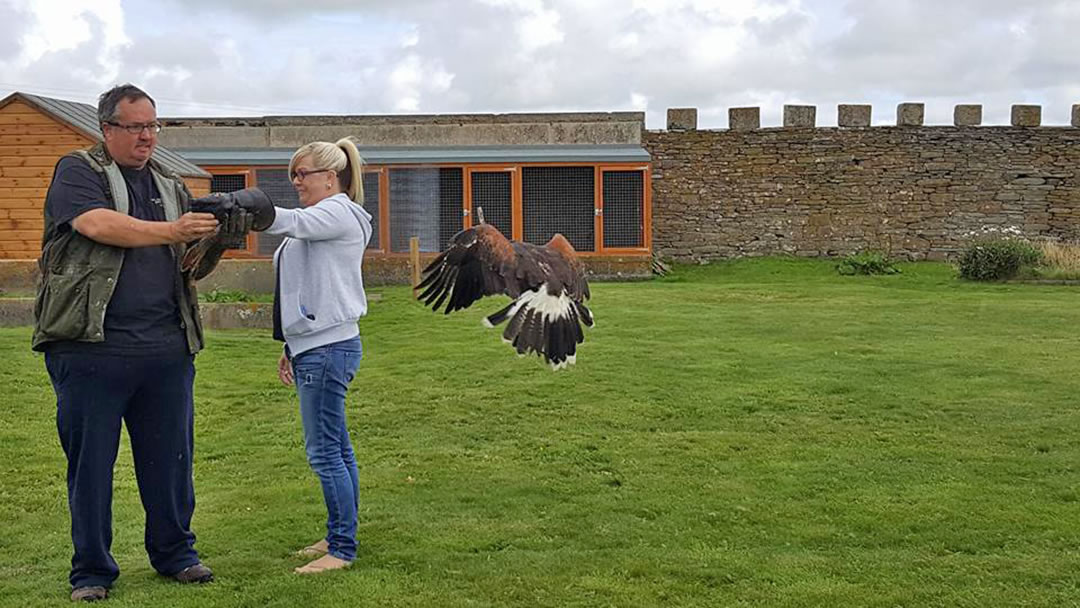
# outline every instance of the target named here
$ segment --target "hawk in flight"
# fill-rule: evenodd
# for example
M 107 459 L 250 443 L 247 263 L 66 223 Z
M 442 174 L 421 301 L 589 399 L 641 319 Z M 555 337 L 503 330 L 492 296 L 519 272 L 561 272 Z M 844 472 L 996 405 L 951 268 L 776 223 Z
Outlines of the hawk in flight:
M 424 278 L 416 288 L 425 290 L 417 297 L 436 312 L 445 303 L 444 314 L 468 307 L 484 296 L 504 294 L 512 298 L 511 303 L 484 319 L 485 326 L 492 327 L 507 322 L 502 338 L 514 347 L 520 356 L 531 352 L 542 355 L 555 371 L 575 362 L 577 345 L 585 340 L 582 325 L 590 327 L 594 324 L 592 312 L 584 305 L 590 294 L 583 267 L 569 241 L 558 233 L 544 246 L 508 240 L 495 226 L 484 223 L 482 210 L 478 209 L 479 224 L 456 234 L 449 242 L 449 246 L 424 269 Z

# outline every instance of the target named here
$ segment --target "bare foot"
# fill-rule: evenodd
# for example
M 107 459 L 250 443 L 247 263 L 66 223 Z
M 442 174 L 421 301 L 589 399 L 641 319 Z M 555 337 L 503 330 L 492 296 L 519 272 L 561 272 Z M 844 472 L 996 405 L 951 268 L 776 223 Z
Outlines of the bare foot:
M 351 562 L 340 559 L 331 555 L 325 555 L 301 567 L 296 568 L 295 572 L 299 574 L 312 574 L 332 570 L 342 569 L 351 566 Z
M 315 558 L 327 554 L 328 550 L 328 543 L 325 539 L 321 539 L 315 543 L 297 551 L 297 554 L 304 557 L 310 557 Z

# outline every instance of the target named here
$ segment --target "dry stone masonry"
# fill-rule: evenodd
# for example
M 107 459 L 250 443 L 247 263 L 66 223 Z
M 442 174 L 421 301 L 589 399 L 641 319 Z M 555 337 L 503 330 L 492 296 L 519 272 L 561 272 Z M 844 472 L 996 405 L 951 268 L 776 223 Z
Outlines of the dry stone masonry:
M 785 105 L 783 108 L 783 125 L 786 127 L 814 127 L 816 123 L 816 107 L 803 105 Z
M 683 131 L 696 128 L 697 120 L 697 108 L 672 108 L 668 110 L 668 118 L 667 122 L 669 131 Z
M 872 106 L 866 105 L 840 104 L 838 107 L 838 126 L 843 127 L 869 127 L 871 123 Z
M 738 131 L 753 130 L 760 128 L 760 109 L 756 107 L 747 107 L 743 108 L 729 108 L 729 129 Z
M 954 126 L 977 126 L 981 125 L 982 119 L 982 106 L 974 104 L 961 104 L 955 106 L 954 113 Z
M 972 234 L 990 227 L 1019 229 L 1024 236 L 1080 240 L 1080 128 L 1080 104 L 1072 107 L 1072 127 L 1041 127 L 1041 107 L 1022 105 L 1012 107 L 1012 126 L 982 126 L 982 106 L 962 105 L 955 108 L 953 126 L 924 126 L 923 103 L 899 104 L 896 126 L 870 126 L 870 106 L 840 105 L 837 128 L 814 127 L 814 106 L 784 106 L 784 127 L 761 129 L 759 108 L 729 108 L 730 130 L 697 130 L 696 121 L 679 123 L 683 131 L 644 132 L 644 143 L 653 158 L 653 244 L 662 257 L 687 261 L 740 256 L 782 254 L 832 256 L 873 249 L 912 259 L 949 259 L 961 250 Z

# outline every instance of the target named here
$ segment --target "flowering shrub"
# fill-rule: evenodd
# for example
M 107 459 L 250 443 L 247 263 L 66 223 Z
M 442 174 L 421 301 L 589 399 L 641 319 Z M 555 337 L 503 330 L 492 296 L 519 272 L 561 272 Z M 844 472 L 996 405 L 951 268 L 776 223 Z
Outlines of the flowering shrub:
M 1041 250 L 1023 238 L 1019 229 L 1014 226 L 1003 228 L 989 227 L 977 232 L 968 233 L 973 239 L 961 254 L 958 264 L 960 277 L 971 280 L 1003 280 L 1013 278 L 1020 274 L 1022 269 L 1031 268 L 1038 264 L 1043 256 Z

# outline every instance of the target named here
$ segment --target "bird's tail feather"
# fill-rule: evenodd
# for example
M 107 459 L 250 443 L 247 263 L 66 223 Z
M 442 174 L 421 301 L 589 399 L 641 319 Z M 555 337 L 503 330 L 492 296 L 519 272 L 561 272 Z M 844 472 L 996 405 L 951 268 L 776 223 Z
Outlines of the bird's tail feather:
M 514 347 L 520 356 L 530 353 L 542 356 L 556 371 L 576 361 L 576 346 L 584 341 L 583 323 L 592 326 L 593 318 L 588 308 L 575 301 L 564 293 L 557 296 L 549 295 L 544 286 L 537 290 L 523 293 L 509 305 L 485 318 L 485 325 L 491 326 L 507 322 L 502 338 Z
M 588 307 L 583 302 L 573 301 L 575 308 L 583 323 L 588 327 L 592 327 L 594 324 L 594 319 L 592 314 Z
M 484 318 L 484 325 L 487 327 L 492 328 L 506 321 L 513 311 L 517 301 L 515 300 L 505 307 L 494 313 Z

